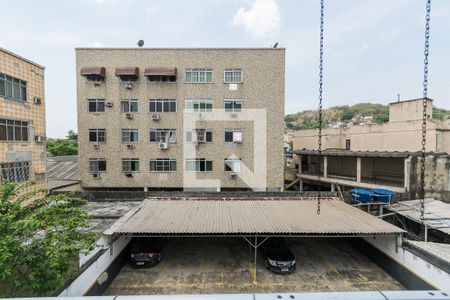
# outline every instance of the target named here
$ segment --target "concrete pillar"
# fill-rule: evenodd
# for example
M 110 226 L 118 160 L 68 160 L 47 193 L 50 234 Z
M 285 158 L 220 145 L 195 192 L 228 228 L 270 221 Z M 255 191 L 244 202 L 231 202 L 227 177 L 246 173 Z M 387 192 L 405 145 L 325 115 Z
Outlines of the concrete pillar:
M 410 190 L 409 185 L 410 187 L 410 173 L 411 167 L 410 169 L 411 158 L 409 157 L 404 160 L 404 185 L 405 191 L 409 191 Z
M 328 172 L 328 160 L 327 158 L 329 157 L 325 156 L 323 158 L 323 177 L 327 178 Z
M 148 192 L 148 187 L 144 187 L 144 192 Z
M 303 192 L 303 181 L 300 177 L 299 179 L 299 191 L 302 192 Z
M 355 175 L 357 175 L 356 180 L 357 182 L 361 182 L 361 157 L 357 157 L 357 165 L 356 170 L 357 174 Z
M 331 192 L 335 192 L 335 184 L 333 183 L 331 183 Z
M 302 174 L 302 156 L 300 155 L 297 156 L 298 168 L 298 174 Z

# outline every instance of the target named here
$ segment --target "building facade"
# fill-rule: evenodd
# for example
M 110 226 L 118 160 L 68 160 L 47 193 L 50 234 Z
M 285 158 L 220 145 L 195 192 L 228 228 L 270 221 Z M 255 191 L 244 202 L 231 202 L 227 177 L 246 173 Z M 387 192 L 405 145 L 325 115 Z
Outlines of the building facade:
M 285 49 L 264 48 L 246 49 L 216 49 L 150 49 L 146 48 L 126 49 L 100 49 L 76 48 L 79 162 L 81 184 L 84 189 L 206 189 L 210 190 L 255 188 L 267 190 L 283 190 L 283 160 Z
M 1 180 L 7 180 L 12 182 L 21 183 L 34 179 L 45 181 L 46 167 L 46 151 L 45 138 L 46 134 L 45 121 L 45 96 L 44 67 L 0 47 L 0 172 Z
M 322 130 L 322 149 L 342 149 L 356 151 L 408 151 L 413 152 L 422 150 L 422 99 L 415 99 L 391 103 L 389 104 L 389 122 L 381 124 L 372 124 L 339 128 L 327 128 Z M 426 151 L 435 152 L 445 152 L 450 153 L 450 120 L 432 120 L 432 99 L 428 101 L 427 111 L 428 121 L 427 119 Z M 293 136 L 293 149 L 317 150 L 318 144 L 318 131 L 313 129 L 311 130 L 304 130 L 294 131 Z

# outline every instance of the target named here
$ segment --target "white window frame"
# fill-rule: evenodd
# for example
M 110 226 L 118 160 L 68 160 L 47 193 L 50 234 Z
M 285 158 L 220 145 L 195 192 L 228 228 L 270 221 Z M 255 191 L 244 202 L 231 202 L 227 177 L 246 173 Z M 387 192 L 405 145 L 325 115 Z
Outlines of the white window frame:
M 122 129 L 121 134 L 121 139 L 122 143 L 129 144 L 134 143 L 138 143 L 139 141 L 139 129 L 132 129 L 126 128 L 128 129 Z M 130 133 L 136 133 L 137 139 L 136 141 L 131 141 L 131 138 L 132 134 Z M 128 141 L 124 140 L 124 133 L 128 133 Z
M 177 160 L 174 158 L 151 158 L 149 164 L 150 172 L 153 173 L 172 173 L 177 172 Z M 162 166 L 163 170 L 158 170 L 158 164 L 162 164 L 160 163 L 164 164 Z M 171 170 L 171 167 L 173 162 L 175 162 L 175 170 Z M 156 163 L 155 164 L 156 170 L 152 170 L 152 162 Z M 166 165 L 167 163 L 167 167 Z
M 234 143 L 234 132 L 241 132 L 241 133 L 243 137 L 243 132 L 242 128 L 225 128 L 224 131 L 224 142 L 227 143 Z M 231 141 L 226 141 L 226 133 L 228 132 L 232 132 L 233 134 L 233 140 Z M 243 141 L 243 138 L 242 139 Z
M 224 83 L 229 84 L 236 84 L 243 83 L 243 73 L 241 68 L 229 68 L 224 70 Z M 232 79 L 231 81 L 227 81 L 226 78 L 227 78 L 226 73 L 228 72 L 232 72 L 232 73 L 231 77 Z M 236 77 L 236 73 L 239 72 L 240 74 L 240 81 L 236 81 L 235 79 Z
M 240 112 L 242 111 L 242 107 L 243 101 L 242 99 L 224 99 L 224 110 L 225 112 L 229 112 L 233 113 Z M 233 106 L 231 110 L 227 110 L 226 106 L 225 105 L 226 102 L 232 102 L 232 106 Z M 237 111 L 235 107 L 236 103 L 240 103 L 241 104 L 241 108 L 238 110 Z
M 121 113 L 138 113 L 139 111 L 139 103 L 138 99 L 121 99 L 120 102 L 120 109 Z M 122 103 L 128 103 L 128 111 L 124 111 L 122 105 Z M 135 111 L 131 111 L 131 105 L 132 103 L 137 105 L 136 106 L 137 110 Z
M 139 158 L 122 158 L 122 172 L 125 173 L 135 173 L 140 172 L 140 163 Z M 137 162 L 137 166 L 138 166 L 137 170 L 131 170 L 131 162 Z M 130 170 L 124 170 L 124 163 L 129 163 Z
M 200 131 L 204 131 L 204 141 L 201 142 L 203 143 L 212 144 L 214 140 L 214 138 L 213 129 L 207 128 L 208 129 L 202 128 L 196 128 L 194 129 L 187 129 L 185 132 L 185 142 L 188 143 L 195 143 L 197 142 L 197 138 L 196 137 L 194 141 L 194 136 L 197 137 L 197 132 Z M 207 141 L 207 133 L 211 133 L 211 141 Z M 190 132 L 190 140 L 188 137 Z
M 209 84 L 214 83 L 214 73 L 212 68 L 187 68 L 189 69 L 185 69 L 184 76 L 185 74 L 185 83 L 194 84 Z M 211 73 L 211 81 L 206 81 L 207 77 L 207 73 Z M 188 79 L 187 73 L 190 72 L 191 74 L 191 79 L 189 82 Z M 195 71 L 197 74 L 195 82 L 193 79 L 194 78 L 193 74 Z M 200 80 L 200 78 L 203 78 L 203 81 Z
M 107 162 L 105 158 L 90 158 L 89 161 L 89 172 L 92 173 L 103 173 L 107 172 Z M 105 162 L 105 170 L 100 171 L 99 168 L 99 162 L 100 162 L 103 161 Z M 95 170 L 92 170 L 91 167 L 91 163 L 94 163 L 95 161 Z
M 149 139 L 150 143 L 156 143 L 165 142 L 173 144 L 175 144 L 177 139 L 177 134 L 176 129 L 167 129 L 154 128 L 150 129 Z M 154 132 L 155 136 L 155 141 L 152 141 L 151 138 L 151 133 Z M 173 138 L 171 142 L 170 136 L 174 136 L 174 140 Z M 159 135 L 161 139 L 157 140 L 157 138 Z M 164 136 L 164 138 L 162 141 L 161 137 Z M 168 140 L 167 138 L 168 136 Z
M 89 139 L 88 139 L 90 143 L 105 143 L 107 142 L 107 138 L 106 129 L 89 129 Z M 91 141 L 90 138 L 91 131 L 96 133 L 96 139 L 95 141 Z M 99 141 L 99 132 L 103 132 L 104 134 L 104 141 Z
M 149 102 L 149 109 L 148 107 L 150 113 L 176 113 L 178 108 L 177 107 L 177 100 L 175 99 L 150 99 Z M 164 105 L 165 103 L 169 103 L 169 111 L 165 111 L 164 109 Z M 175 103 L 175 111 L 170 111 L 170 108 L 172 103 Z M 155 104 L 155 111 L 151 111 L 151 103 L 154 102 Z M 157 111 L 159 110 L 157 109 L 158 103 L 161 103 L 161 111 Z
M 184 108 L 186 113 L 187 112 L 191 113 L 208 112 L 212 112 L 214 108 L 214 104 L 212 99 L 208 98 L 203 98 L 205 99 L 185 99 Z M 194 109 L 194 104 L 197 104 L 198 108 Z M 203 103 L 205 107 L 203 108 L 200 107 Z M 208 104 L 210 104 L 210 108 L 207 108 L 207 104 L 209 106 Z M 190 106 L 190 108 L 187 107 Z
M 237 173 L 241 172 L 241 166 L 242 162 L 241 159 L 231 159 L 225 158 L 224 161 L 224 171 L 227 172 L 233 172 Z M 231 170 L 228 170 L 226 169 L 227 165 Z M 228 165 L 228 163 L 231 163 L 231 165 Z
M 185 160 L 185 164 L 184 166 L 185 172 L 196 173 L 209 173 L 214 171 L 214 161 L 211 159 L 199 158 L 195 158 L 197 159 L 187 159 Z M 187 169 L 188 163 L 192 163 L 193 162 L 195 163 L 194 168 L 195 166 L 195 170 L 189 170 Z M 201 161 L 202 162 L 204 162 L 205 166 L 205 170 L 203 171 L 200 170 Z M 210 162 L 211 164 L 211 170 L 206 170 L 206 166 L 207 162 Z M 197 171 L 197 166 L 199 167 L 198 169 Z
M 87 104 L 87 109 L 88 113 L 93 113 L 95 114 L 100 113 L 104 113 L 106 110 L 106 100 L 104 99 L 87 99 L 88 105 Z M 95 102 L 96 104 L 96 111 L 89 111 L 89 105 L 91 102 Z M 98 108 L 98 103 L 101 103 L 99 102 L 103 102 L 104 111 L 99 111 Z

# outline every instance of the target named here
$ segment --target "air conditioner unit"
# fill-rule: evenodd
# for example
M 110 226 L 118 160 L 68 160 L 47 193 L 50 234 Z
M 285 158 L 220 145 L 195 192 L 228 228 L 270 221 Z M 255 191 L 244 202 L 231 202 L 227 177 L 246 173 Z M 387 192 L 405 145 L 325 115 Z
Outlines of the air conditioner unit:
M 127 113 L 126 116 L 127 119 L 133 119 L 133 114 L 129 113 Z
M 113 107 L 113 102 L 111 101 L 107 101 L 106 104 L 107 107 Z
M 237 175 L 237 174 L 233 172 L 234 173 L 229 173 L 229 178 L 232 179 L 236 179 Z
M 91 174 L 92 178 L 96 179 L 100 179 L 101 175 L 100 177 L 100 173 L 93 173 Z
M 131 172 L 126 172 L 125 175 L 127 177 L 133 177 L 133 173 Z
M 42 102 L 40 98 L 36 97 L 34 97 L 33 102 L 34 100 L 34 104 L 41 104 Z
M 35 136 L 35 142 L 40 142 L 38 143 L 45 142 L 46 138 L 43 136 Z
M 133 144 L 127 144 L 127 148 L 130 149 L 135 149 L 135 145 Z
M 100 144 L 96 143 L 93 145 L 94 149 L 99 149 L 99 145 Z
M 236 118 L 239 116 L 235 113 L 231 113 L 233 114 L 230 114 L 230 118 Z
M 153 114 L 152 116 L 152 120 L 155 121 L 159 121 L 160 119 L 160 114 Z
M 168 149 L 168 143 L 164 142 L 160 142 L 158 145 L 159 149 Z
M 133 86 L 131 82 L 127 82 L 125 85 L 125 88 L 128 89 L 132 89 L 132 85 Z
M 198 118 L 201 120 L 203 120 L 205 118 L 205 114 L 202 112 L 201 112 L 198 114 Z

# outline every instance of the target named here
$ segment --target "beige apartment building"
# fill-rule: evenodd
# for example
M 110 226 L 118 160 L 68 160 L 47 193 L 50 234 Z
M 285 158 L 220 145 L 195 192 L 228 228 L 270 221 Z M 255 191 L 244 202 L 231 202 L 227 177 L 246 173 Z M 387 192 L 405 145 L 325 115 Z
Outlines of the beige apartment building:
M 166 49 L 132 48 L 77 48 L 76 53 L 78 120 L 79 164 L 82 188 L 87 189 L 172 189 L 215 190 L 238 189 L 283 190 L 283 160 L 285 48 L 192 48 Z
M 45 121 L 45 102 L 44 67 L 5 49 L 0 48 L 0 175 L 1 179 L 19 183 L 25 182 L 31 179 L 45 180 L 46 168 L 46 157 L 45 138 L 46 134 Z

